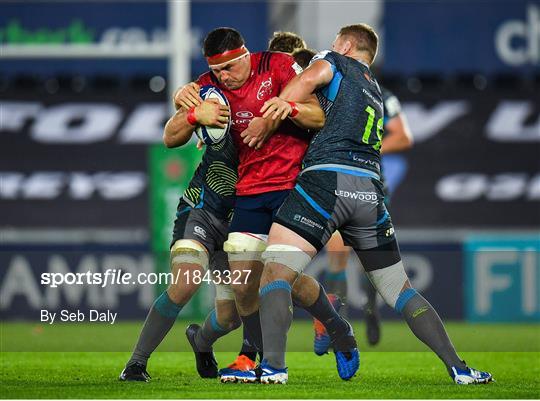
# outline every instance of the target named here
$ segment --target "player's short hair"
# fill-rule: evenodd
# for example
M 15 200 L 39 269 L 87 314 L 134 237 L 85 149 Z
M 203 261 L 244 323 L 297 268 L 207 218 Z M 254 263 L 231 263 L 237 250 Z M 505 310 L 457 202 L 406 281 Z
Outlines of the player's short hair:
M 268 51 L 278 51 L 287 53 L 291 54 L 294 50 L 306 48 L 306 44 L 304 40 L 297 34 L 292 32 L 279 31 L 273 33 L 273 35 L 270 39 L 268 45 Z
M 244 39 L 240 33 L 233 28 L 225 27 L 221 27 L 216 29 L 215 29 L 209 33 L 204 40 L 203 45 L 203 53 L 205 57 L 210 57 L 224 52 L 242 47 L 245 43 Z
M 306 49 L 297 49 L 293 51 L 291 55 L 298 64 L 304 69 L 308 66 L 312 58 L 316 55 L 316 51 L 315 51 L 311 49 L 304 48 Z
M 357 24 L 342 27 L 337 35 L 342 36 L 346 36 L 354 41 L 357 50 L 367 52 L 370 56 L 370 63 L 372 63 L 376 56 L 378 48 L 378 43 L 379 39 L 377 34 L 372 27 L 366 24 Z

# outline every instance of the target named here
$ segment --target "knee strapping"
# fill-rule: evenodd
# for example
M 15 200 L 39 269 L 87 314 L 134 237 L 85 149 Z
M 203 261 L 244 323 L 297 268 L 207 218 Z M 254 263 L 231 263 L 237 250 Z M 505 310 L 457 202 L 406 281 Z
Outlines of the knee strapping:
M 367 273 L 373 284 L 386 303 L 392 308 L 396 307 L 396 303 L 404 286 L 408 279 L 402 261 L 388 267 L 368 272 Z
M 232 232 L 234 233 L 229 233 L 227 241 L 223 244 L 223 250 L 228 254 L 229 262 L 242 261 L 246 261 L 261 260 L 261 255 L 266 248 L 266 241 L 268 236 L 263 234 L 257 234 L 238 232 Z
M 265 265 L 268 263 L 275 263 L 283 265 L 298 273 L 302 273 L 305 268 L 311 261 L 311 256 L 297 247 L 288 245 L 279 245 L 277 244 L 268 246 L 262 256 Z
M 200 265 L 204 270 L 208 269 L 209 262 L 208 253 L 205 247 L 196 241 L 186 239 L 182 239 L 175 242 L 171 249 L 171 263 L 175 264 L 186 263 Z
M 215 299 L 218 300 L 233 300 L 235 299 L 233 290 L 232 289 L 230 285 L 224 284 L 217 284 L 215 285 L 216 289 L 216 295 Z

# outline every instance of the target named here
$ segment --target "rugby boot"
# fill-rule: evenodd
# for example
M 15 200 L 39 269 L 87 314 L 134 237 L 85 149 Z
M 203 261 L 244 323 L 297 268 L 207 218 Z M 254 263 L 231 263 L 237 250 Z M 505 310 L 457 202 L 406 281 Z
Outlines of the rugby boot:
M 202 328 L 197 324 L 192 324 L 187 327 L 185 334 L 192 348 L 195 355 L 196 363 L 196 367 L 197 371 L 201 378 L 214 378 L 218 377 L 218 365 L 216 360 L 212 349 L 209 351 L 200 351 L 196 344 L 195 339 L 196 335 Z
M 245 355 L 238 355 L 234 362 L 229 365 L 225 368 L 219 370 L 220 381 L 224 383 L 229 382 L 253 382 L 253 375 L 244 373 L 246 372 L 253 371 L 256 367 L 256 363 Z
M 138 362 L 134 362 L 127 365 L 121 373 L 119 377 L 119 381 L 132 381 L 145 382 L 149 382 L 151 378 L 146 370 L 146 366 Z
M 479 371 L 468 367 L 464 370 L 456 367 L 452 367 L 450 374 L 455 383 L 460 385 L 479 384 L 487 384 L 495 380 L 490 373 L 486 372 Z
M 359 352 L 352 327 L 348 321 L 347 324 L 349 328 L 347 332 L 336 336 L 332 340 L 332 345 L 335 355 L 336 361 L 336 365 L 340 378 L 344 380 L 349 380 L 355 375 L 359 368 L 360 364 L 360 359 Z
M 261 363 L 259 368 L 260 372 L 254 372 L 259 373 L 260 377 L 259 378 L 260 382 L 264 384 L 286 384 L 288 380 L 288 368 L 281 369 L 277 369 L 270 366 L 266 360 L 263 360 Z

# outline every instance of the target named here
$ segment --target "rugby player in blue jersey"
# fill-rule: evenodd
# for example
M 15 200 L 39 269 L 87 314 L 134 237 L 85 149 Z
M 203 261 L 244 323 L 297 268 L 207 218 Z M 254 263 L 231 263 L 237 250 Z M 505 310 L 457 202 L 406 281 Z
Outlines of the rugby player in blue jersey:
M 348 264 L 351 248 L 344 245 L 341 235 L 336 231 L 326 245 L 329 265 L 325 274 L 325 288 L 328 292 L 329 299 L 335 308 L 344 316 L 346 311 L 342 306 L 347 300 L 347 293 L 346 268 Z M 400 103 L 396 96 L 386 89 L 381 87 L 384 109 L 384 131 L 381 150 L 381 154 L 401 152 L 408 149 L 412 146 L 412 135 L 405 117 L 401 111 Z M 291 32 L 275 32 L 269 42 L 269 50 L 289 53 L 302 68 L 306 69 L 316 52 L 307 48 L 305 41 L 298 34 Z M 361 282 L 366 298 L 363 308 L 366 327 L 367 340 L 370 345 L 376 345 L 380 339 L 380 321 L 377 306 L 377 292 L 367 277 L 363 274 Z M 323 324 L 318 320 L 314 318 L 314 352 L 318 355 L 323 355 L 328 352 L 331 340 Z M 384 200 L 388 206 L 389 200 L 390 187 L 385 186 L 387 196 Z M 384 171 L 381 178 L 385 184 Z
M 259 369 L 252 372 L 262 383 L 285 383 L 289 377 L 285 362 L 286 336 L 292 321 L 291 286 L 316 253 L 327 243 L 334 231 L 339 230 L 346 244 L 354 249 L 374 286 L 387 304 L 402 314 L 413 333 L 436 353 L 445 365 L 452 379 L 458 384 L 476 384 L 492 382 L 492 374 L 470 368 L 457 354 L 436 311 L 411 285 L 405 272 L 392 222 L 384 202 L 385 196 L 380 178 L 380 154 L 383 126 L 383 101 L 381 91 L 369 67 L 376 57 L 379 38 L 372 28 L 364 24 L 342 27 L 333 43 L 333 51 L 320 52 L 305 71 L 293 79 L 278 96 L 266 102 L 262 109 L 264 116 L 285 119 L 294 111 L 290 102 L 300 102 L 315 93 L 326 116 L 324 127 L 313 137 L 303 162 L 303 167 L 295 187 L 276 214 L 269 236 L 267 248 L 263 255 L 265 266 L 261 280 L 260 297 L 260 313 L 265 357 Z M 359 367 L 358 355 L 338 351 L 339 367 L 344 374 Z M 266 132 L 249 138 L 250 144 L 257 146 L 269 136 Z M 350 194 L 363 194 L 361 198 Z
M 217 378 L 218 370 L 212 347 L 213 343 L 220 337 L 241 326 L 231 286 L 226 254 L 222 252 L 235 202 L 235 186 L 237 179 L 238 156 L 232 139 L 228 134 L 222 142 L 207 147 L 200 163 L 178 204 L 170 249 L 170 266 L 174 279 L 166 291 L 159 296 L 151 307 L 135 348 L 119 379 L 123 381 L 150 381 L 147 366 L 149 358 L 173 326 L 179 313 L 200 287 L 201 281 L 193 278 L 203 276 L 210 267 L 220 278 L 214 281 L 216 288 L 215 309 L 210 312 L 202 326 L 194 325 L 189 326 L 186 333 L 192 348 L 197 349 L 196 358 L 198 374 L 204 378 Z M 164 142 L 167 147 L 177 147 L 186 144 L 191 137 L 196 124 L 181 124 L 187 117 L 188 111 L 175 101 L 177 111 L 167 122 L 164 132 Z M 225 127 L 230 115 L 230 109 L 211 100 L 202 102 L 201 98 L 195 123 L 213 126 Z
M 388 206 L 395 185 L 388 185 L 385 168 L 385 155 L 402 152 L 410 148 L 413 142 L 412 135 L 405 116 L 402 112 L 400 103 L 396 96 L 387 89 L 381 86 L 384 110 L 384 131 L 381 146 L 381 179 L 384 185 L 385 193 L 385 202 Z M 335 294 L 342 302 L 347 303 L 347 281 L 346 271 L 349 261 L 350 253 L 352 249 L 344 244 L 340 234 L 336 231 L 326 245 L 329 265 L 325 275 L 325 286 L 329 294 Z M 369 345 L 375 345 L 380 342 L 380 320 L 377 303 L 377 292 L 365 274 L 361 277 L 361 285 L 367 300 L 362 307 L 366 324 L 366 335 Z M 316 354 L 321 355 L 327 352 L 330 340 L 325 328 L 320 322 L 314 319 L 315 336 L 314 341 L 314 350 Z M 339 312 L 344 316 L 345 309 Z

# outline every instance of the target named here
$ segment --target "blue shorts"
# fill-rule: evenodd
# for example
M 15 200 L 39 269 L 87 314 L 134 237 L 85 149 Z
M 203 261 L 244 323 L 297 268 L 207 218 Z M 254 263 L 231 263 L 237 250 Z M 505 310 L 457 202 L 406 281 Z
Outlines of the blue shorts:
M 242 196 L 237 196 L 236 201 L 233 218 L 229 227 L 229 232 L 249 232 L 255 234 L 268 234 L 274 218 L 277 211 L 289 194 L 291 190 L 281 190 L 254 195 Z

